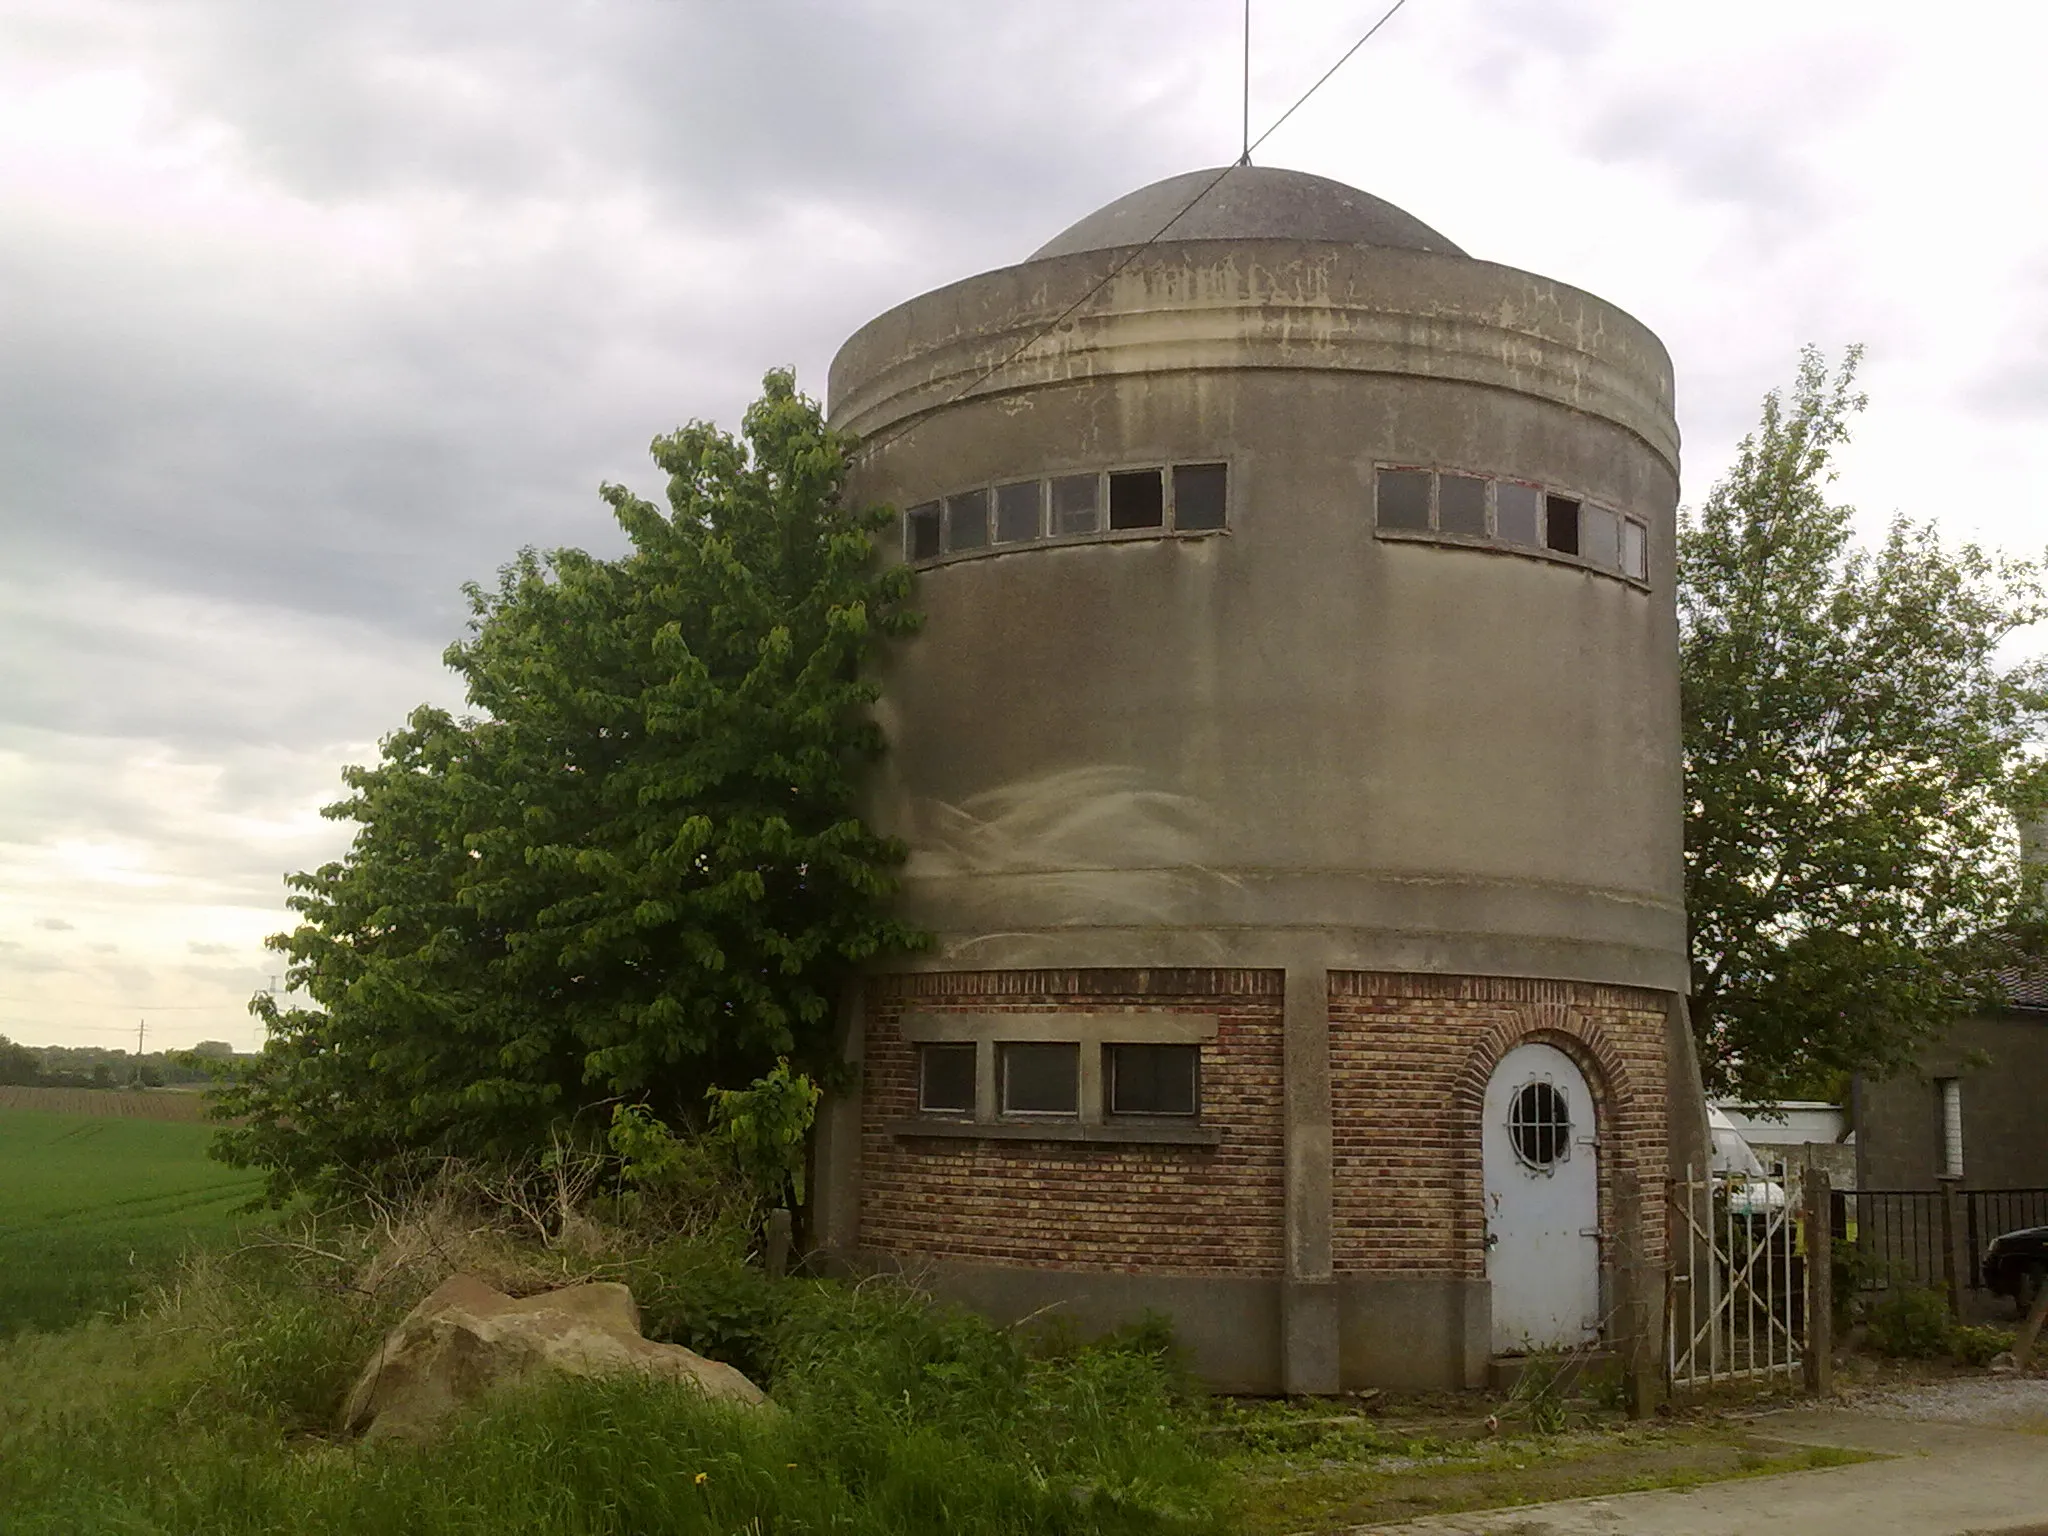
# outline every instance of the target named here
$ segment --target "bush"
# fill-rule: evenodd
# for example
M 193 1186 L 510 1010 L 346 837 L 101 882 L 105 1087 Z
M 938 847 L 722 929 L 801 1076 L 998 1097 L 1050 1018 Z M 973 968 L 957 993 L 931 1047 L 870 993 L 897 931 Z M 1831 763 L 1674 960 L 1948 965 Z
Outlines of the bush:
M 1869 1305 L 1866 1312 L 1867 1337 L 1871 1347 L 1881 1354 L 1898 1358 L 1931 1359 L 1947 1352 L 1951 1321 L 1945 1297 L 1939 1292 L 1922 1287 L 1897 1287 Z
M 1946 1350 L 1960 1363 L 1979 1368 L 1986 1366 L 1998 1356 L 2011 1350 L 2016 1337 L 2012 1332 L 1997 1327 L 1959 1325 L 1949 1330 Z
M 630 1286 L 641 1311 L 643 1334 L 652 1339 L 681 1345 L 707 1357 L 730 1364 L 765 1387 L 773 1375 L 776 1338 L 796 1290 L 807 1282 L 774 1279 L 745 1261 L 744 1250 L 728 1241 L 674 1240 L 626 1261 L 622 1279 Z
M 271 1251 L 202 1269 L 159 1316 L 129 1326 L 152 1375 L 110 1347 L 115 1329 L 79 1337 L 79 1372 L 91 1374 L 96 1395 L 41 1385 L 61 1338 L 0 1350 L 0 1525 L 9 1535 L 127 1530 L 182 1536 L 298 1531 L 637 1536 L 641 1533 L 826 1532 L 847 1536 L 1083 1536 L 1198 1536 L 1223 1529 L 1214 1459 L 1197 1450 L 1169 1330 L 1155 1318 L 1116 1337 L 1086 1343 L 1064 1333 L 1051 1349 L 896 1284 L 767 1279 L 726 1240 L 697 1239 L 585 1256 L 588 1272 L 628 1279 L 644 1301 L 646 1327 L 750 1368 L 779 1404 L 767 1413 L 707 1402 L 691 1389 L 638 1380 L 538 1382 L 493 1400 L 428 1446 L 321 1444 L 306 1434 L 331 1430 L 338 1401 L 381 1330 L 432 1276 L 422 1270 L 382 1299 L 330 1284 L 320 1263 Z M 534 1247 L 535 1269 L 563 1262 L 560 1251 Z

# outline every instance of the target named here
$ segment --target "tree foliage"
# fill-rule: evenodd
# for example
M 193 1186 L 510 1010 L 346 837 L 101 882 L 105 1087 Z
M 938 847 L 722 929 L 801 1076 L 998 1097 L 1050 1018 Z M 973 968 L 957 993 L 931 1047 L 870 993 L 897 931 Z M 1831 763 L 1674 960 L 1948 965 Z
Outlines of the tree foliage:
M 272 1169 L 276 1188 L 380 1169 L 426 1154 L 514 1155 L 595 1102 L 630 1097 L 679 1122 L 700 1112 L 708 1086 L 748 1082 L 783 1056 L 815 1065 L 826 1050 L 837 983 L 854 963 L 919 941 L 886 910 L 902 848 L 870 831 L 855 810 L 861 772 L 883 749 L 866 668 L 880 643 L 914 630 L 905 570 L 877 567 L 872 536 L 888 515 L 843 503 L 847 444 L 779 371 L 745 416 L 740 439 L 698 422 L 653 442 L 653 458 L 669 477 L 665 511 L 613 484 L 601 492 L 631 544 L 622 558 L 524 551 L 490 590 L 470 587 L 470 633 L 447 652 L 475 715 L 420 708 L 371 766 L 346 770 L 349 796 L 326 811 L 358 826 L 344 859 L 289 880 L 300 925 L 272 940 L 311 1007 L 257 999 L 269 1040 L 223 1097 L 225 1157 Z
M 2002 642 L 2047 615 L 2040 566 L 1941 543 L 1932 527 L 1897 518 L 1875 549 L 1855 542 L 1851 509 L 1827 500 L 1835 456 L 1865 398 L 1855 390 L 1856 350 L 1834 370 L 1809 347 L 1790 393 L 1766 396 L 1760 424 L 1698 513 L 1682 520 L 1679 555 L 1686 806 L 1685 850 L 1695 1029 L 1710 1087 L 1756 1100 L 1802 1094 L 1844 1071 L 1894 1072 L 1962 1011 L 1988 1001 L 2000 946 L 2024 913 L 2012 813 L 2039 806 L 2044 785 L 2037 740 L 2048 711 L 2048 672 L 2041 663 L 2002 664 Z

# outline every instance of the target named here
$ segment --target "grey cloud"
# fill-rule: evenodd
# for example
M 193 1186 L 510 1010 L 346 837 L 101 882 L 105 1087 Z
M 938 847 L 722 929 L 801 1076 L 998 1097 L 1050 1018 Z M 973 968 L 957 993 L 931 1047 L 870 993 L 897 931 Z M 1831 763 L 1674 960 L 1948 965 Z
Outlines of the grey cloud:
M 35 920 L 34 926 L 48 931 L 57 932 L 75 931 L 75 925 L 69 921 L 61 918 L 46 917 Z
M 189 942 L 186 947 L 188 952 L 200 956 L 218 956 L 232 953 L 231 945 Z
M 1966 403 L 1981 411 L 2004 416 L 2037 417 L 2048 411 L 2048 349 L 2042 349 L 2033 356 L 2001 365 L 1985 373 L 1963 392 Z
M 99 954 L 114 954 L 120 952 L 120 945 L 108 943 L 106 944 L 94 944 L 89 946 L 91 952 Z

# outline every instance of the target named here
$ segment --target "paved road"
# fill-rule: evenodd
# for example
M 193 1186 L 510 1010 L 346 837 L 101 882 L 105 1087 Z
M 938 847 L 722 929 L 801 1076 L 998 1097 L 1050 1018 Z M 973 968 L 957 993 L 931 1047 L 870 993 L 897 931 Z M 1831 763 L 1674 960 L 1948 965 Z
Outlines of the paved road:
M 2048 1421 L 2036 1421 L 2025 1403 L 2009 1428 L 1844 1411 L 1807 1411 L 1768 1416 L 1755 1422 L 1758 1436 L 1799 1445 L 1831 1445 L 1885 1453 L 1886 1459 L 1849 1466 L 1719 1483 L 1692 1490 L 1632 1494 L 1447 1516 L 1359 1530 L 1398 1536 L 1990 1536 L 2048 1536 Z M 1940 1413 L 1947 1403 L 1910 1406 Z

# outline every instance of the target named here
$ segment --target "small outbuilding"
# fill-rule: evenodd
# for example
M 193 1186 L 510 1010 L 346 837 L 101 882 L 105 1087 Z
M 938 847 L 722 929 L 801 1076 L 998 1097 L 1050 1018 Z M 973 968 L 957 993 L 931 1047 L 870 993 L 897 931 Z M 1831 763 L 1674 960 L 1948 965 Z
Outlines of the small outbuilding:
M 861 328 L 831 367 L 830 419 L 865 440 L 852 493 L 902 509 L 891 557 L 915 565 L 926 630 L 890 660 L 881 712 L 891 744 L 870 815 L 911 847 L 902 907 L 937 943 L 871 973 L 846 1001 L 846 1050 L 859 1084 L 828 1107 L 816 1186 L 818 1238 L 847 1265 L 897 1265 L 999 1318 L 1058 1307 L 1089 1328 L 1165 1311 L 1213 1385 L 1254 1392 L 1480 1385 L 1498 1354 L 1644 1339 L 1662 1323 L 1668 1166 L 1704 1160 L 1704 1110 L 1686 1022 L 1673 536 L 1679 465 L 1670 359 L 1653 333 L 1616 307 L 1562 283 L 1474 258 L 1420 220 L 1358 189 L 1296 172 L 1243 166 L 1160 181 L 1089 215 L 1019 263 L 914 298 Z

